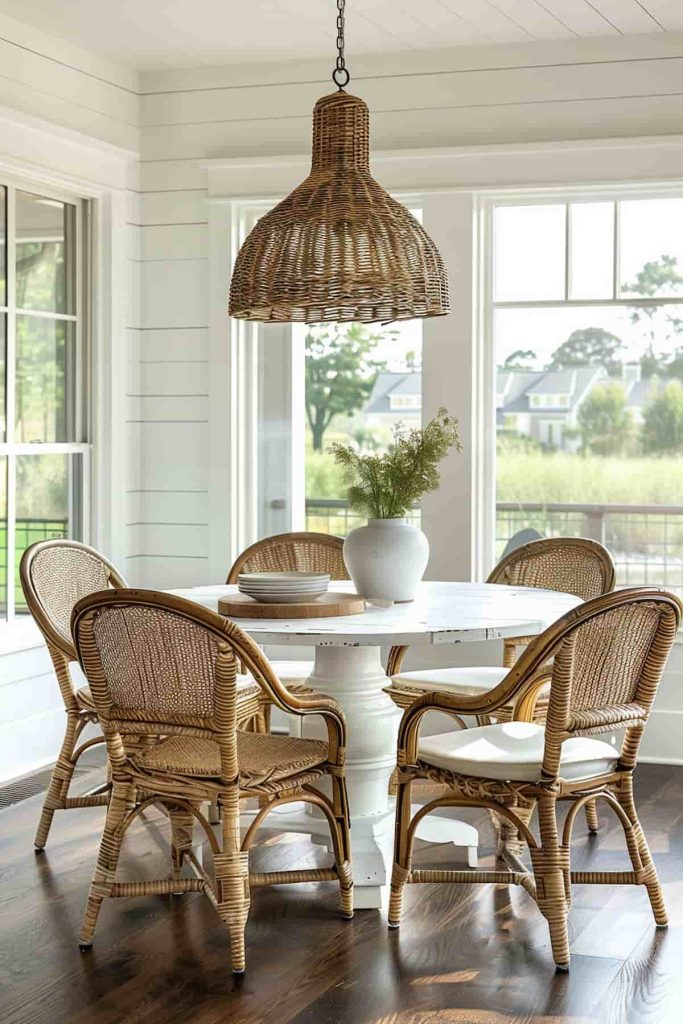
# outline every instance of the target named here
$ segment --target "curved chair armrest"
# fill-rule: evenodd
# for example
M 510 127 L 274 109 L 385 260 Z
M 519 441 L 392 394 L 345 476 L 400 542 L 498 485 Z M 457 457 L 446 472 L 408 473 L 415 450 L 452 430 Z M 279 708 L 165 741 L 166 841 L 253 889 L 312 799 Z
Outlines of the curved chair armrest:
M 387 661 L 386 673 L 391 679 L 394 675 L 398 674 L 401 670 L 404 658 L 409 648 L 407 645 L 393 645 L 390 650 Z
M 299 716 L 320 715 L 324 718 L 327 728 L 330 753 L 330 760 L 338 763 L 339 751 L 345 750 L 347 733 L 345 716 L 342 708 L 336 701 L 323 695 L 314 693 L 299 694 L 289 691 L 275 673 L 268 659 L 252 638 L 241 630 L 234 622 L 226 619 L 225 632 L 230 635 L 239 659 L 273 704 L 287 714 Z
M 552 668 L 547 668 L 528 681 L 517 696 L 515 701 L 513 717 L 513 721 L 534 722 L 535 710 L 542 691 L 551 682 L 552 674 Z

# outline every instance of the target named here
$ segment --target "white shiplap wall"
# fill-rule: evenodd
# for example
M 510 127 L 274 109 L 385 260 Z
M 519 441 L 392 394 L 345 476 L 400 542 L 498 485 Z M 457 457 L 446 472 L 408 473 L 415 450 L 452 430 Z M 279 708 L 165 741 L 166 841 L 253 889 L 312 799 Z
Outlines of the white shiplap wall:
M 137 204 L 138 194 L 139 103 L 137 74 L 99 60 L 84 51 L 0 16 L 0 180 L 4 173 L 31 183 L 39 190 L 42 182 L 86 196 L 100 196 L 112 222 L 130 221 L 125 252 L 122 229 L 101 238 L 100 299 L 97 319 L 103 343 L 120 346 L 125 343 L 124 323 L 138 324 Z M 47 650 L 26 622 L 0 634 L 0 781 L 54 761 L 64 732 L 64 711 Z M 103 507 L 110 505 L 111 491 L 122 483 L 112 480 L 96 488 Z M 124 427 L 117 403 L 112 401 L 112 432 L 119 440 Z M 138 455 L 131 446 L 120 461 L 128 466 Z M 97 540 L 104 548 L 114 547 L 110 542 Z M 108 385 L 106 381 L 97 387 L 102 394 Z M 125 551 L 118 544 L 117 561 Z

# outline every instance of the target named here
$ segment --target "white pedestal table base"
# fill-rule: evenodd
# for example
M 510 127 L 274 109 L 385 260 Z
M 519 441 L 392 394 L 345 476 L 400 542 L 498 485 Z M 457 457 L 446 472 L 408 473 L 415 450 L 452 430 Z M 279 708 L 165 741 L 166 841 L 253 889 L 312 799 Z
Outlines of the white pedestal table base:
M 393 847 L 394 809 L 388 794 L 390 777 L 396 764 L 396 742 L 401 713 L 382 689 L 390 683 L 382 666 L 379 647 L 329 645 L 316 647 L 314 670 L 308 681 L 309 686 L 336 699 L 344 709 L 348 729 L 346 774 L 351 820 L 351 838 L 354 884 L 354 904 L 357 909 L 381 908 L 384 889 L 390 879 Z M 289 805 L 281 810 L 274 809 L 264 823 L 263 829 L 309 833 L 314 843 L 330 848 L 331 843 L 327 826 L 317 810 L 309 805 Z M 468 866 L 477 866 L 478 832 L 472 825 L 431 814 L 419 825 L 417 837 L 432 843 L 450 843 L 468 848 Z M 304 720 L 304 735 L 314 738 L 327 736 L 322 720 L 317 717 Z M 254 814 L 245 811 L 244 820 L 247 824 Z

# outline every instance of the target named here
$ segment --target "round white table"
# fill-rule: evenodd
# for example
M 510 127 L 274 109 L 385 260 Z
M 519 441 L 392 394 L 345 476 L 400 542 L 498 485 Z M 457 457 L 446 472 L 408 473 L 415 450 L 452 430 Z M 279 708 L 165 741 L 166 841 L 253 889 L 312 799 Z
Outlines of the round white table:
M 235 619 L 260 645 L 314 646 L 314 668 L 309 680 L 310 687 L 333 697 L 343 706 L 348 724 L 347 773 L 356 908 L 381 907 L 383 889 L 390 875 L 393 809 L 388 793 L 390 775 L 395 767 L 397 730 L 401 714 L 382 689 L 389 683 L 381 661 L 381 649 L 396 645 L 441 645 L 537 634 L 580 602 L 576 597 L 551 591 L 488 584 L 422 582 L 416 601 L 383 608 L 369 604 L 361 615 L 315 619 Z M 471 825 L 443 818 L 436 823 L 430 815 L 419 837 L 434 842 L 451 842 L 468 848 L 470 865 L 476 866 L 477 831 Z M 284 813 L 276 820 L 279 831 L 309 832 L 316 842 L 327 843 L 329 839 L 314 813 Z M 236 586 L 223 585 L 177 590 L 171 592 L 217 611 L 217 598 L 238 592 Z M 353 592 L 353 583 L 333 583 L 331 590 Z

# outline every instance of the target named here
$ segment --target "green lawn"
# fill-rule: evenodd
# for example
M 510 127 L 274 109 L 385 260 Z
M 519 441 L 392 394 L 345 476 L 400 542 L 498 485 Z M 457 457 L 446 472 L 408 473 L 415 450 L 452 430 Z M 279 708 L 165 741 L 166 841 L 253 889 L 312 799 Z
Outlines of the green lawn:
M 66 528 L 67 524 L 62 520 L 17 520 L 15 534 L 15 552 L 14 556 L 15 572 L 15 601 L 17 609 L 25 608 L 25 604 L 19 578 L 19 564 L 24 550 L 30 545 L 40 540 L 47 539 L 65 537 L 67 533 Z M 0 528 L 0 608 L 4 607 L 6 601 L 7 565 L 7 532 L 4 523 Z
M 499 502 L 660 505 L 683 505 L 683 458 L 619 458 L 573 455 L 562 452 L 551 454 L 540 452 L 507 452 L 497 460 L 497 484 L 496 497 Z

